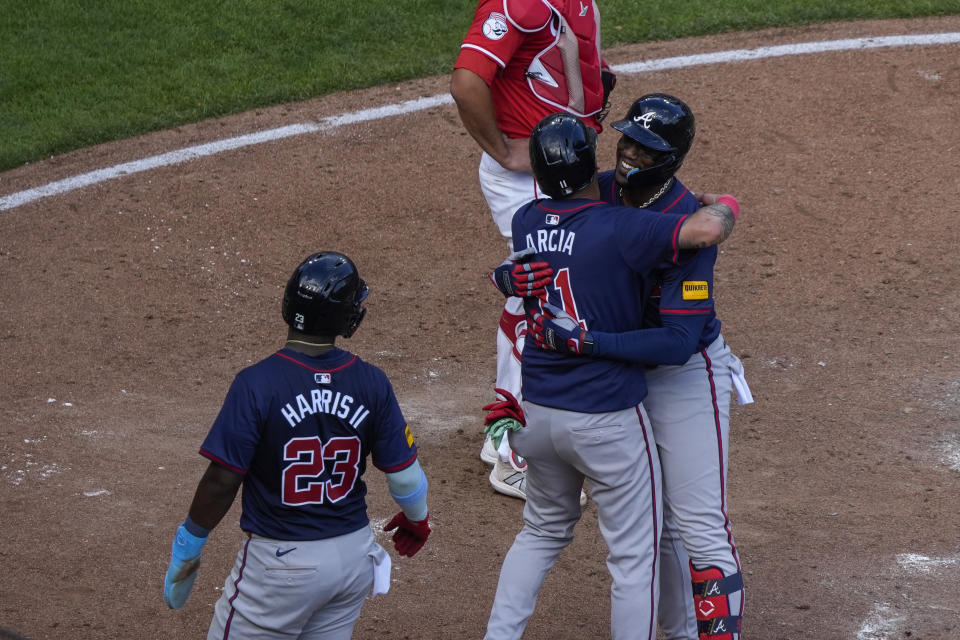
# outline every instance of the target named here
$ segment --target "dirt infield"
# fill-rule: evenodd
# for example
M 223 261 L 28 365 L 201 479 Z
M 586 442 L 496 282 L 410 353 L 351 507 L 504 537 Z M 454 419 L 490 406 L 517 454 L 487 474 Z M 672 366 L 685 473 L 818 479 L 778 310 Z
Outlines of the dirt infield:
M 365 640 L 481 638 L 502 559 L 520 525 L 522 502 L 491 492 L 479 454 L 482 405 L 493 399 L 494 335 L 501 299 L 484 276 L 506 253 L 478 190 L 476 145 L 463 131 L 453 105 L 352 124 L 131 175 L 0 211 L 0 536 L 0 636 L 91 639 L 203 637 L 239 541 L 237 505 L 212 536 L 194 593 L 184 610 L 170 612 L 160 598 L 170 543 L 206 463 L 195 454 L 235 372 L 278 348 L 286 332 L 279 314 L 281 286 L 298 260 L 315 249 L 337 249 L 352 255 L 372 289 L 365 325 L 345 346 L 388 371 L 417 439 L 428 478 L 434 535 L 416 559 L 395 558 L 392 592 L 366 603 L 354 637 Z M 686 99 L 698 115 L 698 136 L 680 175 L 694 189 L 736 193 L 744 215 L 718 261 L 717 304 L 725 338 L 744 362 L 756 402 L 733 410 L 728 503 L 747 583 L 746 639 L 882 640 L 960 638 L 960 606 L 953 597 L 960 558 L 960 267 L 956 258 L 960 239 L 960 45 L 831 52 L 622 75 L 613 99 L 615 115 L 646 91 L 668 91 Z M 79 151 L 0 174 L 0 196 L 194 144 L 446 92 L 446 77 L 430 79 L 268 109 Z M 607 638 L 609 581 L 594 506 L 589 505 L 572 544 L 548 578 L 526 639 Z M 607 51 L 613 64 L 699 53 L 841 38 L 960 31 L 960 16 L 931 20 L 850 23 L 648 44 Z M 396 510 L 377 471 L 370 471 L 370 509 L 376 530 Z M 601 134 L 601 162 L 612 163 L 616 135 Z

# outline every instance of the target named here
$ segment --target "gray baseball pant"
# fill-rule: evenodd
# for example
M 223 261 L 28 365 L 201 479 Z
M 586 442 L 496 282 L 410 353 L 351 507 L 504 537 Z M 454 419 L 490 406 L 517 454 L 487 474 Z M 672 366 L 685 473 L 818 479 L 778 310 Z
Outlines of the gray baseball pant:
M 574 526 L 581 517 L 579 498 L 584 478 L 590 481 L 592 499 L 598 507 L 600 529 L 608 548 L 607 565 L 613 579 L 611 590 L 611 633 L 613 640 L 654 640 L 656 631 L 658 551 L 660 527 L 660 476 L 659 461 L 646 413 L 642 405 L 611 413 L 585 414 L 555 409 L 523 401 L 527 427 L 510 434 L 514 450 L 527 459 L 526 501 L 523 513 L 524 524 L 504 560 L 485 636 L 486 640 L 519 640 L 533 611 L 540 587 L 562 550 L 572 541 Z
M 302 640 L 349 640 L 362 607 L 373 586 L 375 558 L 386 552 L 375 541 L 369 526 L 351 533 L 318 541 L 282 541 L 251 535 L 245 538 L 232 571 L 225 581 L 223 593 L 216 604 L 206 640 L 261 640 L 298 638 Z
M 689 561 L 699 568 L 715 567 L 728 576 L 740 572 L 740 562 L 728 515 L 726 488 L 730 425 L 729 420 L 734 375 L 742 374 L 742 366 L 720 335 L 705 351 L 695 353 L 685 364 L 677 366 L 659 366 L 647 372 L 648 396 L 644 401 L 658 448 L 663 477 L 664 521 L 661 542 L 660 624 L 666 640 L 695 640 L 699 637 L 692 593 Z M 744 600 L 742 591 L 728 595 L 731 613 L 742 616 Z

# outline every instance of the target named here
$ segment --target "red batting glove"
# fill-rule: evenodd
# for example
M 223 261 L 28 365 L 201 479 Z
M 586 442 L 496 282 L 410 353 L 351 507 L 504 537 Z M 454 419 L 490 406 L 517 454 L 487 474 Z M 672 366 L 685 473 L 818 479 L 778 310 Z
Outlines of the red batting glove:
M 545 287 L 551 283 L 554 272 L 548 262 L 538 261 L 514 265 L 511 272 L 515 294 L 524 297 L 546 297 Z
M 485 426 L 493 423 L 502 418 L 507 417 L 514 419 L 525 425 L 525 419 L 523 410 L 516 398 L 509 392 L 503 389 L 495 388 L 496 392 L 505 398 L 504 400 L 489 404 L 483 407 L 483 410 L 489 412 L 484 421 Z
M 397 530 L 392 537 L 396 551 L 402 556 L 413 557 L 423 546 L 431 532 L 428 522 L 429 513 L 422 521 L 411 522 L 404 513 L 400 510 L 384 528 L 385 531 Z
M 519 252 L 512 253 L 490 276 L 492 281 L 505 296 L 530 297 L 539 297 L 544 298 L 546 294 L 546 286 L 552 283 L 554 271 L 546 261 L 531 261 L 536 252 L 532 249 L 526 249 Z
M 527 312 L 527 327 L 528 335 L 540 349 L 579 355 L 591 355 L 594 348 L 594 342 L 590 333 L 585 331 L 574 318 L 560 308 L 548 303 L 544 305 L 545 313 L 531 310 Z

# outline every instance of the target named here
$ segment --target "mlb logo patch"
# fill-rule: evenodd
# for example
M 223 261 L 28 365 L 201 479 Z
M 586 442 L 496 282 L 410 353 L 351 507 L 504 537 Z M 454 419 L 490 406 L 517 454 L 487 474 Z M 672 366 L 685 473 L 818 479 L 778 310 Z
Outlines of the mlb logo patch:
M 329 373 L 315 373 L 314 376 L 315 382 L 318 384 L 330 384 L 332 381 L 332 375 Z
M 560 219 L 559 215 L 555 214 L 548 214 L 546 217 L 546 224 L 550 225 L 554 225 L 554 226 L 559 224 Z

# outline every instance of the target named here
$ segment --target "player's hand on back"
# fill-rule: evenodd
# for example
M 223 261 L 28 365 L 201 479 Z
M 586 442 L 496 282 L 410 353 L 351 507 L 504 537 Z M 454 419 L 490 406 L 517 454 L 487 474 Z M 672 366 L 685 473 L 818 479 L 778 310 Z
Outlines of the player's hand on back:
M 701 193 L 697 194 L 692 192 L 693 194 L 702 205 L 706 205 L 715 204 L 719 198 L 723 194 Z
M 532 337 L 538 348 L 564 353 L 580 355 L 592 355 L 594 344 L 592 336 L 580 326 L 576 320 L 562 309 L 552 304 L 547 303 L 543 305 L 544 312 L 534 311 L 527 314 L 528 336 Z
M 518 252 L 511 253 L 503 263 L 495 269 L 490 278 L 504 296 L 529 297 L 546 297 L 545 287 L 551 283 L 554 272 L 547 262 L 539 261 L 532 261 L 535 251 L 529 248 Z
M 728 194 L 721 194 L 703 193 L 698 195 L 694 194 L 698 201 L 705 206 L 716 205 L 726 205 L 731 211 L 735 220 L 739 217 L 740 211 L 739 203 L 735 196 Z

